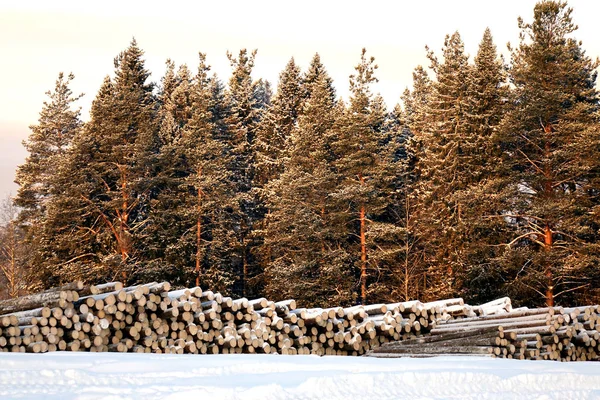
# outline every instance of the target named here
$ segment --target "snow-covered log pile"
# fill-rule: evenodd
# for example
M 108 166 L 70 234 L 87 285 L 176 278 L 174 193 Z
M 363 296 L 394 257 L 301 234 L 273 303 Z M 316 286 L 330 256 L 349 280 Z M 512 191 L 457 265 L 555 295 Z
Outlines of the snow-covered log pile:
M 369 352 L 368 356 L 381 357 L 423 357 L 441 355 L 480 355 L 504 358 L 543 360 L 578 361 L 598 360 L 600 352 L 600 334 L 596 329 L 596 324 L 600 324 L 600 306 L 586 306 L 585 307 L 567 308 L 558 307 L 531 309 L 523 308 L 497 314 L 439 320 L 427 335 L 412 339 L 386 344 Z
M 37 294 L 0 302 L 0 350 L 18 352 L 42 352 L 59 350 L 176 353 L 278 353 L 282 354 L 359 355 L 389 341 L 413 338 L 429 330 L 435 320 L 450 317 L 445 312 L 446 305 L 452 313 L 457 313 L 455 300 L 425 304 L 416 301 L 403 303 L 317 309 L 297 308 L 294 300 L 275 302 L 264 299 L 234 299 L 197 288 L 170 291 L 170 283 L 154 283 L 124 288 L 119 282 L 87 287 L 77 283 Z
M 0 351 L 37 353 L 58 350 L 104 352 L 134 352 L 211 354 L 228 353 L 262 353 L 331 355 L 418 356 L 441 354 L 483 354 L 503 357 L 565 359 L 595 359 L 598 334 L 594 329 L 599 310 L 595 307 L 567 309 L 512 310 L 510 300 L 506 298 L 478 306 L 465 305 L 462 299 L 451 299 L 427 303 L 416 301 L 318 309 L 297 308 L 295 300 L 275 302 L 264 299 L 235 299 L 198 288 L 172 290 L 168 282 L 148 284 L 124 288 L 119 282 L 87 287 L 77 282 L 29 296 L 0 302 Z

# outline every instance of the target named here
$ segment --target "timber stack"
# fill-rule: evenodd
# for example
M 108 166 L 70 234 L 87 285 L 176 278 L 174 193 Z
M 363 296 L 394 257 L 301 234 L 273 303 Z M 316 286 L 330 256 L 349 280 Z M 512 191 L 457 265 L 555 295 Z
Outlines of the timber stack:
M 368 356 L 377 357 L 426 357 L 444 355 L 471 355 L 521 359 L 571 361 L 598 361 L 600 352 L 600 335 L 595 326 L 600 323 L 600 307 L 594 306 L 568 308 L 556 307 L 532 309 L 522 308 L 492 314 L 439 319 L 427 335 L 407 340 L 386 344 L 369 352 Z
M 477 306 L 466 305 L 461 298 L 424 303 L 418 301 L 325 308 L 299 308 L 293 299 L 275 302 L 267 299 L 234 299 L 199 287 L 173 290 L 168 282 L 154 283 L 125 287 L 118 281 L 90 287 L 77 282 L 39 293 L 0 302 L 0 351 L 40 353 L 54 351 L 121 352 L 192 354 L 271 353 L 281 354 L 364 355 L 379 357 L 419 357 L 446 354 L 470 354 L 523 359 L 596 360 L 600 351 L 600 335 L 594 328 L 600 317 L 600 308 L 593 306 L 576 308 L 512 309 L 510 299 L 505 298 Z

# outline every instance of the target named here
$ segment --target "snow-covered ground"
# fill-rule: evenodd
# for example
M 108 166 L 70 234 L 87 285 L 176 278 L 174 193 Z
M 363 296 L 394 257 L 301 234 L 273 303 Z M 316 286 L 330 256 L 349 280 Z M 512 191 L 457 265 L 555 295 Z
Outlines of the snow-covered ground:
M 95 353 L 52 353 L 39 355 L 2 353 L 0 357 L 0 399 L 181 399 L 370 399 L 570 399 L 600 399 L 600 363 L 587 362 L 565 363 L 546 361 L 523 361 L 468 357 L 445 357 L 422 359 L 376 359 L 372 358 L 260 355 L 171 355 Z

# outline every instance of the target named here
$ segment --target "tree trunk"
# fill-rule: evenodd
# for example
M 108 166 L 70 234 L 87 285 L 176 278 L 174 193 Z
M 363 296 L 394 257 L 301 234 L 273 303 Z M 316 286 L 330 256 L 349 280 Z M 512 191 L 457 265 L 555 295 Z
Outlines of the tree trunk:
M 410 244 L 410 205 L 408 195 L 405 191 L 405 227 L 406 231 L 405 242 L 405 248 L 404 271 L 404 300 L 407 301 L 409 300 L 409 281 L 410 277 L 409 266 Z
M 67 302 L 65 299 L 67 298 L 67 292 L 61 291 L 56 292 L 44 292 L 27 296 L 19 297 L 13 299 L 0 301 L 0 315 L 12 313 L 44 307 L 65 306 Z
M 554 294 L 553 275 L 552 271 L 551 266 L 548 261 L 546 261 L 545 274 L 547 282 L 546 295 L 546 304 L 549 308 L 554 306 Z M 544 228 L 544 246 L 546 252 L 550 252 L 553 245 L 553 234 L 548 224 Z
M 197 190 L 197 201 L 198 199 L 197 208 L 196 235 L 196 243 L 197 247 L 195 264 L 196 282 L 196 286 L 200 286 L 201 260 L 201 235 L 202 231 L 201 218 L 201 210 L 202 192 L 199 187 Z
M 361 303 L 366 305 L 367 261 L 366 236 L 366 212 L 364 203 L 360 205 L 360 234 L 361 256 L 361 271 L 360 275 L 361 289 Z M 359 181 L 362 186 L 365 182 L 362 174 L 358 174 Z
M 549 223 L 547 222 L 544 228 L 544 251 L 546 252 L 545 269 L 544 273 L 546 277 L 546 304 L 549 308 L 554 306 L 554 280 L 548 253 L 551 251 L 553 244 L 553 234 Z M 550 166 L 547 162 L 544 168 L 545 181 L 544 184 L 544 198 L 551 199 L 553 192 L 553 181 L 552 179 Z M 550 139 L 547 139 L 545 145 L 545 158 L 549 159 L 551 151 Z M 544 133 L 548 135 L 552 132 L 552 124 L 548 124 L 544 126 Z
M 246 297 L 246 285 L 248 273 L 248 268 L 246 252 L 246 247 L 244 241 L 244 239 L 242 239 L 242 270 L 243 274 L 242 279 L 242 297 Z
M 360 277 L 361 281 L 361 303 L 366 305 L 366 291 L 367 269 L 367 262 L 366 239 L 366 235 L 365 212 L 365 206 L 361 204 L 360 211 L 360 231 L 361 253 L 361 273 Z
M 125 167 L 120 167 L 121 177 L 121 191 L 122 201 L 121 210 L 118 214 L 120 223 L 119 230 L 119 235 L 120 237 L 118 241 L 122 263 L 122 276 L 123 284 L 126 284 L 127 280 L 127 273 L 124 267 L 130 252 L 130 238 L 128 225 L 129 199 L 129 195 L 127 191 L 127 176 Z

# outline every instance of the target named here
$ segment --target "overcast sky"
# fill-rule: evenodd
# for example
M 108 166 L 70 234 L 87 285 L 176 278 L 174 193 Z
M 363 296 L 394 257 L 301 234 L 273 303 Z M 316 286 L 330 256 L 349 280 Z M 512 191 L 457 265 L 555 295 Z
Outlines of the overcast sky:
M 359 2 L 315 0 L 292 1 L 173 1 L 156 3 L 145 1 L 49 1 L 5 0 L 0 3 L 0 172 L 0 198 L 16 193 L 17 186 L 13 183 L 15 167 L 24 162 L 26 154 L 20 142 L 29 134 L 28 126 L 36 123 L 47 90 L 52 89 L 59 72 L 74 72 L 73 92 L 86 94 L 81 101 L 84 121 L 88 118 L 89 106 L 105 75 L 112 74 L 114 57 L 135 37 L 144 51 L 152 81 L 158 82 L 165 70 L 164 63 L 168 57 L 178 64 L 186 63 L 195 71 L 198 51 L 206 53 L 208 62 L 223 81 L 228 80 L 230 69 L 225 55 L 227 50 L 236 53 L 240 48 L 258 49 L 254 78 L 266 78 L 276 86 L 278 74 L 292 56 L 304 70 L 315 52 L 319 52 L 341 96 L 347 97 L 348 78 L 359 59 L 361 48 L 365 47 L 379 65 L 377 76 L 380 81 L 375 90 L 382 94 L 390 107 L 397 103 L 404 88 L 411 85 L 411 71 L 418 65 L 428 66 L 424 46 L 428 45 L 439 54 L 445 35 L 457 30 L 461 33 L 468 53 L 474 56 L 485 28 L 490 27 L 499 51 L 507 55 L 506 42 L 518 43 L 517 16 L 531 22 L 535 0 L 483 1 L 479 0 L 363 1 Z M 574 19 L 580 28 L 576 34 L 591 57 L 600 56 L 600 35 L 597 28 L 600 11 L 600 1 L 570 0 Z

